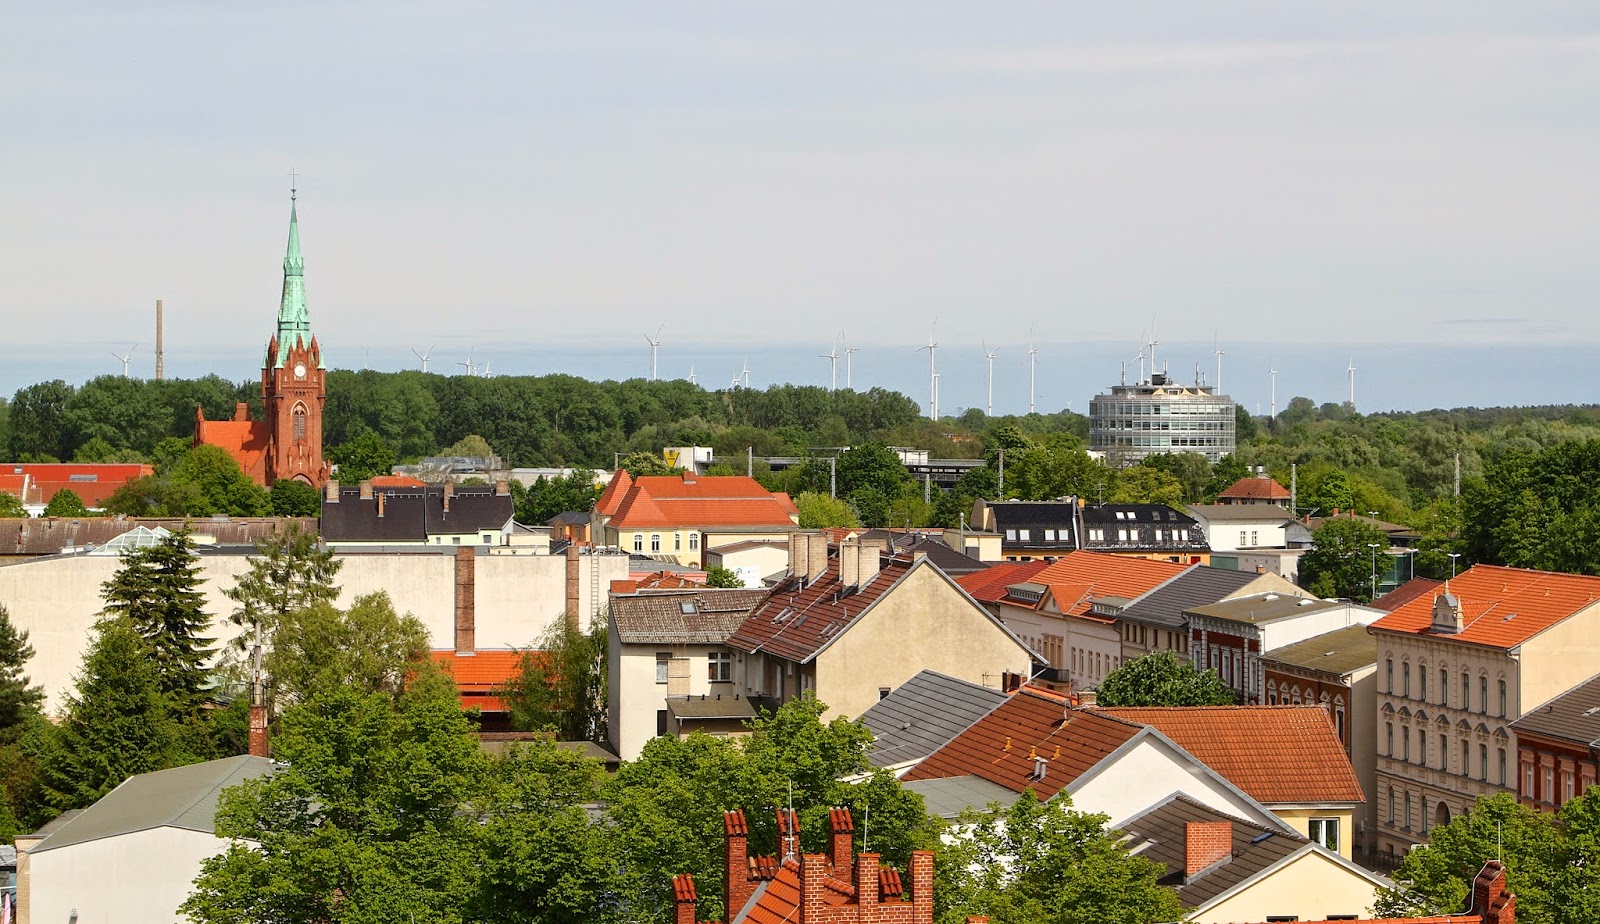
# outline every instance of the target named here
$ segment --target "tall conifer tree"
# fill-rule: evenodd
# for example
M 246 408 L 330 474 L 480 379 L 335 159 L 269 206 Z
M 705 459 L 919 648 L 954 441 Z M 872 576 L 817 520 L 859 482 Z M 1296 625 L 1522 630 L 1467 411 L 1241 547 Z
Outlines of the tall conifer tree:
M 204 600 L 195 564 L 194 543 L 186 530 L 162 538 L 157 544 L 126 554 L 117 573 L 102 586 L 106 614 L 125 618 L 148 645 L 162 691 L 171 697 L 174 708 L 184 717 L 193 717 L 199 712 L 208 683 L 208 664 L 213 639 L 202 636 L 211 619 L 203 610 Z

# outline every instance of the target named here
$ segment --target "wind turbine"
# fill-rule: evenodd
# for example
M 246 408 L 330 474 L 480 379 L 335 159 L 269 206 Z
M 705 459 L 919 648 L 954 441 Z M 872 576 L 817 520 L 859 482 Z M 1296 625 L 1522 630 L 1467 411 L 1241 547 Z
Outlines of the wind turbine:
M 123 364 L 123 377 L 128 379 L 131 357 L 137 346 L 137 344 L 129 346 L 126 355 L 119 355 L 114 352 L 110 353 Z
M 1270 398 L 1271 418 L 1275 423 L 1276 413 L 1276 376 L 1279 372 L 1274 367 L 1269 370 L 1271 383 Z
M 1029 405 L 1029 414 L 1035 413 L 1036 389 L 1035 385 L 1036 379 L 1037 357 L 1038 352 L 1034 346 L 1033 331 L 1030 327 L 1030 344 L 1028 352 L 1030 368 L 1029 385 L 1030 396 Z
M 746 357 L 744 361 L 740 377 L 742 380 L 742 387 L 748 389 L 750 386 L 750 371 L 748 368 L 748 358 Z
M 851 358 L 855 352 L 859 352 L 859 348 L 853 348 L 849 347 L 844 331 L 841 331 L 840 338 L 841 343 L 845 346 L 844 354 L 846 362 L 846 386 L 847 390 L 853 390 L 852 371 L 852 365 Z
M 926 349 L 929 353 L 930 367 L 930 393 L 929 416 L 931 420 L 938 420 L 937 405 L 937 386 L 936 353 L 938 344 L 934 338 L 934 333 L 936 329 L 938 318 L 936 317 L 930 330 L 930 337 L 927 345 L 918 348 L 918 352 Z
M 687 379 L 691 385 L 697 385 L 697 379 L 694 365 L 691 363 L 691 369 Z
M 421 361 L 421 370 L 424 374 L 428 372 L 428 364 L 431 353 L 437 344 L 430 346 L 426 351 L 418 352 L 414 348 L 410 351 Z
M 1348 405 L 1352 411 L 1355 407 L 1355 376 L 1356 368 L 1353 364 L 1353 357 L 1351 357 L 1347 365 L 1348 385 L 1348 394 L 1349 392 Z
M 987 400 L 986 415 L 993 417 L 993 364 L 998 350 L 989 350 L 984 340 L 983 346 L 987 362 Z
M 664 324 L 658 328 L 654 338 L 645 334 L 645 338 L 651 349 L 650 381 L 657 381 L 657 356 L 659 347 L 661 344 L 660 334 L 664 328 Z
M 837 340 L 830 348 L 829 354 L 820 354 L 820 358 L 826 358 L 830 360 L 830 392 L 836 390 L 837 384 L 837 361 L 840 355 L 838 349 Z
M 478 368 L 472 357 L 472 351 L 475 347 L 469 350 L 467 359 L 464 362 L 459 360 L 456 364 L 464 367 L 465 373 L 468 377 L 476 377 L 478 373 Z
M 484 362 L 481 370 L 478 373 L 479 377 L 486 378 L 492 378 L 493 374 L 490 367 L 491 367 L 492 360 Z

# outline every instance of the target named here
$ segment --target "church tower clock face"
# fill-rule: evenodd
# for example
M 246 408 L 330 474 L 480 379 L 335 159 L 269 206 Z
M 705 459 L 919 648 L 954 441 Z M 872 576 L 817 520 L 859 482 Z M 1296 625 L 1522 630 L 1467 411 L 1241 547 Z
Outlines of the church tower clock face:
M 294 371 L 295 379 L 304 379 L 306 372 L 306 366 L 302 363 L 295 364 Z

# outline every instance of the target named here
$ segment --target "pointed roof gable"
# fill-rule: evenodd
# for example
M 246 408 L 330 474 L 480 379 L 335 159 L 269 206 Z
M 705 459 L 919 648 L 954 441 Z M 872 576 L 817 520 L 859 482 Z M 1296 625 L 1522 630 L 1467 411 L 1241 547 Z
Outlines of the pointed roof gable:
M 1104 598 L 1135 599 L 1182 573 L 1189 565 L 1079 550 L 1062 557 L 1034 575 L 1031 581 L 1049 586 L 1057 606 L 1064 615 L 1088 616 L 1094 600 Z
M 644 476 L 634 479 L 611 515 L 610 526 L 621 529 L 731 526 L 793 528 L 795 520 L 789 505 L 748 476 L 696 476 L 687 472 L 680 475 L 664 476 Z
M 1441 638 L 1500 649 L 1513 648 L 1600 601 L 1600 577 L 1520 569 L 1478 564 L 1450 580 L 1445 586 L 1412 599 L 1373 624 L 1371 630 Z M 1455 598 L 1449 602 L 1460 606 L 1461 626 L 1460 632 L 1446 632 L 1435 629 L 1434 610 L 1436 599 L 1446 596 Z
M 1269 477 L 1248 476 L 1238 480 L 1218 495 L 1218 500 L 1287 501 L 1291 499 L 1291 493 L 1274 479 Z
M 628 490 L 633 486 L 633 479 L 630 473 L 625 469 L 618 469 L 606 486 L 595 505 L 596 512 L 603 516 L 611 516 L 615 514 Z

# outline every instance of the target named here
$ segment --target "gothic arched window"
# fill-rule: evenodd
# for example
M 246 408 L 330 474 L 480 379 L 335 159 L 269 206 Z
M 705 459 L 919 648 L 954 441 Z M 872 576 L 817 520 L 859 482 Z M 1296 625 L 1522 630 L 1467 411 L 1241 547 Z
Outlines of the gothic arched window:
M 305 405 L 296 403 L 292 411 L 292 441 L 296 443 L 304 442 L 306 438 L 307 422 L 307 411 Z

